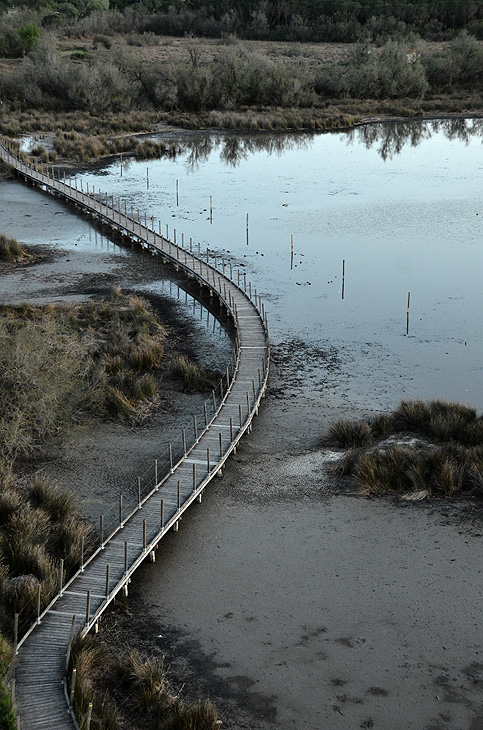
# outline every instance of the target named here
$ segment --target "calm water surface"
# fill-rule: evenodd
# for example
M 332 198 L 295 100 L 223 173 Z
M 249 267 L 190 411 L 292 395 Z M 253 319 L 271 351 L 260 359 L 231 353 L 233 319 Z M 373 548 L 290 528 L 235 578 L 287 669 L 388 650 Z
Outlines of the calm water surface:
M 265 299 L 274 344 L 301 339 L 315 348 L 336 347 L 345 384 L 344 397 L 359 405 L 381 407 L 397 402 L 401 397 L 446 398 L 472 403 L 482 409 L 481 371 L 483 290 L 481 286 L 483 206 L 480 189 L 483 166 L 480 123 L 473 121 L 375 126 L 346 133 L 247 137 L 231 135 L 195 136 L 176 159 L 124 163 L 122 172 L 118 161 L 82 176 L 91 184 L 118 195 L 130 206 L 155 216 L 155 226 L 184 237 L 222 255 L 245 273 Z M 411 295 L 409 336 L 405 335 L 408 291 Z M 294 239 L 294 265 L 291 269 L 291 235 Z M 213 222 L 209 220 L 210 195 L 213 202 Z M 342 295 L 343 260 L 345 264 L 344 299 Z M 176 200 L 176 180 L 179 186 L 179 206 Z M 248 244 L 245 226 L 249 214 Z

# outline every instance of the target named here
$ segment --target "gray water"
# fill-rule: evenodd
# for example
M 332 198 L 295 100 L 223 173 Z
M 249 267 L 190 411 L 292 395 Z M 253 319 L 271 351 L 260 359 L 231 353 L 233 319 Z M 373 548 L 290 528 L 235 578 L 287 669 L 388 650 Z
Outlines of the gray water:
M 480 121 L 373 126 L 347 133 L 316 135 L 196 136 L 177 159 L 123 163 L 122 176 L 119 161 L 83 175 L 84 182 L 120 197 L 129 206 L 155 216 L 153 224 L 181 241 L 181 235 L 217 252 L 243 271 L 266 300 L 272 342 L 279 344 L 300 338 L 314 348 L 336 348 L 340 360 L 341 376 L 347 380 L 344 398 L 362 407 L 388 407 L 403 397 L 444 398 L 472 403 L 482 409 L 481 369 L 482 335 L 481 331 L 483 250 L 481 243 L 483 211 L 479 182 L 483 171 Z M 408 291 L 410 295 L 409 336 L 406 316 Z M 291 269 L 291 235 L 294 240 L 294 261 Z M 343 260 L 345 264 L 344 298 L 342 294 Z M 210 195 L 213 202 L 213 217 L 210 223 Z M 179 206 L 176 202 L 176 180 L 179 187 Z M 247 213 L 249 217 L 248 245 L 246 230 Z

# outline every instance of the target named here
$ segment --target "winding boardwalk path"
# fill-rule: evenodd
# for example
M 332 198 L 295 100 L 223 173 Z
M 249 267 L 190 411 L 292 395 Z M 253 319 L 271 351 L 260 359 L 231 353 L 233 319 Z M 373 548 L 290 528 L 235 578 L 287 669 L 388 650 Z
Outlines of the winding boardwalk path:
M 102 520 L 98 548 L 64 587 L 60 577 L 58 594 L 44 612 L 32 610 L 33 624 L 18 643 L 15 671 L 15 685 L 17 712 L 22 729 L 72 730 L 76 722 L 70 709 L 65 684 L 66 662 L 74 627 L 84 635 L 96 625 L 102 613 L 120 590 L 125 591 L 136 568 L 149 556 L 153 560 L 158 543 L 170 529 L 177 529 L 184 511 L 195 501 L 201 501 L 203 491 L 213 477 L 221 472 L 228 457 L 235 452 L 242 435 L 249 431 L 266 389 L 270 354 L 266 313 L 260 297 L 239 270 L 234 282 L 232 265 L 207 252 L 204 257 L 172 242 L 153 229 L 153 219 L 130 212 L 111 196 L 79 187 L 77 180 L 55 179 L 53 175 L 26 165 L 0 142 L 0 158 L 13 167 L 25 181 L 69 202 L 132 241 L 158 255 L 204 287 L 222 303 L 232 321 L 236 332 L 234 355 L 225 377 L 193 426 L 191 438 L 183 432 L 183 446 L 179 456 L 173 455 L 171 447 L 163 463 L 168 466 L 163 474 L 158 466 L 147 493 L 143 495 L 139 481 L 136 506 L 124 515 L 121 499 L 118 518 L 110 533 Z

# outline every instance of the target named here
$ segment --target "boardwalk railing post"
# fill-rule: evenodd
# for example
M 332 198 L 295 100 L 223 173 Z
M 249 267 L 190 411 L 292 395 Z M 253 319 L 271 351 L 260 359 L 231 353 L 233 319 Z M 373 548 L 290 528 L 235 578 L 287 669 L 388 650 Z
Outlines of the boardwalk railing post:
M 240 403 L 239 405 L 239 417 L 240 427 L 242 427 L 242 408 Z
M 104 516 L 100 514 L 100 546 L 103 551 L 104 548 Z
M 122 529 L 123 527 L 123 496 L 124 495 L 120 494 L 119 507 L 119 524 Z
M 127 574 L 128 570 L 128 541 L 125 541 L 124 546 L 124 574 Z
M 207 408 L 206 401 L 203 404 L 204 412 L 205 426 L 209 425 L 208 424 Z
M 64 559 L 60 559 L 59 572 L 59 594 L 62 595 L 63 585 L 63 579 L 64 563 Z
M 185 428 L 182 428 L 182 432 L 183 448 L 184 455 L 186 458 L 187 452 L 186 439 L 186 435 Z
M 196 443 L 198 441 L 198 437 L 197 420 L 195 413 L 193 416 L 194 427 L 194 431 Z
M 215 412 L 216 410 L 216 399 L 215 390 L 212 391 L 213 405 Z
M 37 587 L 37 624 L 40 624 L 41 602 L 41 585 L 40 580 Z
M 106 579 L 105 594 L 107 598 L 109 596 L 110 588 L 110 564 L 106 564 Z
M 81 536 L 80 541 L 80 571 L 84 573 L 84 536 Z
M 160 503 L 161 511 L 161 519 L 160 517 L 161 525 L 161 529 L 164 529 L 164 499 L 161 499 L 161 505 Z
M 143 550 L 145 553 L 146 549 L 147 542 L 146 539 L 146 519 L 144 519 L 143 522 Z
M 210 473 L 210 449 L 211 448 L 207 447 L 207 468 L 208 476 Z
M 137 477 L 137 481 L 138 497 L 138 508 L 141 508 L 141 481 L 140 477 Z
M 85 622 L 86 626 L 89 624 L 90 614 L 91 591 L 90 589 L 87 591 L 86 610 L 86 618 Z
M 71 652 L 74 636 L 75 625 L 76 619 L 76 615 L 73 615 L 72 619 L 70 636 L 68 644 L 66 654 L 65 671 L 65 675 L 67 678 L 68 671 Z
M 222 436 L 222 435 L 221 431 L 220 433 L 219 431 L 219 442 L 220 458 L 224 457 L 223 456 Z
M 232 443 L 233 441 L 233 420 L 231 416 L 230 418 L 230 439 Z
M 17 655 L 18 651 L 18 632 L 19 614 L 15 612 L 14 619 L 14 628 L 13 655 Z
M 155 487 L 157 491 L 158 489 L 158 460 L 156 459 L 154 460 L 155 476 Z
M 180 480 L 178 480 L 177 483 L 177 506 L 178 510 L 180 510 L 181 504 L 181 495 L 180 484 Z
M 254 400 L 256 400 L 256 389 L 254 380 L 252 378 L 252 385 Z
M 169 443 L 169 450 L 170 468 L 170 472 L 173 473 L 173 458 L 172 449 L 172 445 L 173 444 Z
M 69 703 L 71 708 L 73 707 L 74 696 L 75 690 L 76 679 L 76 675 L 77 669 L 73 668 L 71 676 Z
M 193 491 L 195 491 L 196 487 L 196 477 L 197 479 L 196 470 L 196 463 L 193 463 L 193 470 L 192 468 L 193 474 Z
M 88 706 L 87 715 L 86 719 L 85 730 L 90 730 L 92 711 L 92 709 L 93 705 L 91 701 Z

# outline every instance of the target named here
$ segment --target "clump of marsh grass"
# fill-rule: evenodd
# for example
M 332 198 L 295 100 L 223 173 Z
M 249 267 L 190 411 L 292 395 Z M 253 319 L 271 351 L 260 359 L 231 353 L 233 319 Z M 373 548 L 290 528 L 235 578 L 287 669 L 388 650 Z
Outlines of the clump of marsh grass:
M 350 448 L 366 446 L 372 442 L 373 438 L 373 434 L 370 423 L 364 420 L 352 422 L 345 420 L 337 420 L 330 425 L 327 439 L 328 443 L 344 448 Z
M 193 703 L 187 703 L 177 702 L 174 708 L 173 716 L 166 726 L 166 730 L 218 730 L 220 726 L 216 710 L 212 703 L 208 701 L 201 701 Z
M 157 715 L 168 706 L 172 700 L 168 689 L 166 675 L 163 662 L 151 657 L 143 661 L 137 651 L 131 651 L 126 658 L 119 663 L 118 670 L 122 683 L 128 687 L 130 695 L 134 698 L 139 708 L 144 711 L 155 710 Z
M 421 498 L 425 496 L 436 496 L 449 497 L 456 495 L 483 496 L 483 421 L 474 408 L 464 405 L 440 400 L 425 402 L 419 401 L 402 401 L 392 413 L 379 415 L 373 419 L 354 422 L 338 421 L 330 427 L 328 440 L 351 449 L 331 468 L 332 473 L 342 477 L 351 477 L 365 493 L 408 492 L 407 498 Z M 367 437 L 365 444 L 356 443 L 360 432 Z M 410 439 L 406 444 L 393 443 L 396 437 Z M 372 440 L 369 439 L 369 428 Z
M 173 361 L 171 370 L 173 375 L 181 381 L 186 392 L 203 392 L 209 388 L 213 387 L 213 380 L 210 373 L 202 369 L 190 359 L 184 356 L 178 356 Z
M 19 241 L 13 238 L 0 233 L 0 261 L 12 261 L 20 259 L 26 255 Z

